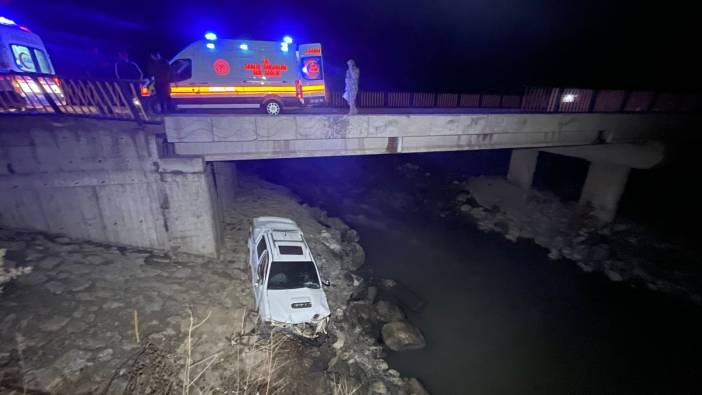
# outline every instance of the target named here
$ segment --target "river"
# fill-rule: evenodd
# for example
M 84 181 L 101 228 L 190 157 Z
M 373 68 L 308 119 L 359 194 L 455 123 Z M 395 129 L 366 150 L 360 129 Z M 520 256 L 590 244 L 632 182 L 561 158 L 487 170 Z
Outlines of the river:
M 702 369 L 702 309 L 684 300 L 611 282 L 601 275 L 583 273 L 571 261 L 549 261 L 544 250 L 527 241 L 513 243 L 496 234 L 487 234 L 459 219 L 440 218 L 425 200 L 418 199 L 416 190 L 424 190 L 424 198 L 439 199 L 444 185 L 460 171 L 446 171 L 439 175 L 418 173 L 412 182 L 399 182 L 395 168 L 403 159 L 384 157 L 251 162 L 241 166 L 288 187 L 310 205 L 320 206 L 334 215 L 353 219 L 360 207 L 374 208 L 374 217 L 382 226 L 365 221 L 349 222 L 359 233 L 367 256 L 366 265 L 379 277 L 395 279 L 413 289 L 427 304 L 419 313 L 408 312 L 409 320 L 424 332 L 428 345 L 424 350 L 388 354 L 390 365 L 404 375 L 418 377 L 433 394 L 585 394 L 700 393 L 699 373 Z M 504 151 L 473 156 L 471 173 L 499 172 L 504 170 Z M 414 198 L 412 210 L 393 210 L 382 206 L 378 193 L 395 188 L 394 192 Z M 325 184 L 331 193 L 324 195 L 312 192 Z

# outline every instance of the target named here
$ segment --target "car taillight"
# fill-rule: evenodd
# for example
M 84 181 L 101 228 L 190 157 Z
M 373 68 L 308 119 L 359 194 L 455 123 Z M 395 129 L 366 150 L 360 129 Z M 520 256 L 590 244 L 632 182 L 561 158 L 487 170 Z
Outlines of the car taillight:
M 295 82 L 296 92 L 296 97 L 303 100 L 304 96 L 301 82 L 300 80 L 296 80 Z

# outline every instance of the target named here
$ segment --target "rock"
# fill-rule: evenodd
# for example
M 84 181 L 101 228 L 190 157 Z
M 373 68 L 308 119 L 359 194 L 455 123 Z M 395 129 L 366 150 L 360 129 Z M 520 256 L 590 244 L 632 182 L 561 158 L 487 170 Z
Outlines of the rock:
M 367 288 L 366 293 L 366 300 L 370 303 L 374 303 L 378 293 L 378 290 L 376 286 L 371 286 Z
M 375 305 L 376 310 L 378 314 L 379 319 L 383 322 L 388 322 L 404 320 L 405 316 L 400 307 L 393 303 L 385 300 L 379 300 Z
M 347 251 L 348 255 L 349 253 L 350 259 L 347 263 L 350 270 L 354 271 L 359 269 L 360 267 L 364 265 L 365 261 L 365 253 L 363 249 L 358 243 L 348 244 Z
M 117 308 L 125 306 L 124 305 L 124 303 L 112 301 L 108 302 L 107 302 L 104 304 L 102 306 L 103 309 L 108 310 Z
M 344 347 L 345 343 L 345 336 L 343 332 L 339 331 L 337 333 L 336 331 L 337 340 L 332 344 L 332 348 L 338 352 L 339 351 Z
M 62 294 L 65 290 L 66 292 L 66 286 L 63 284 L 59 282 L 55 281 L 50 281 L 43 286 L 50 291 L 51 293 L 58 294 Z
M 471 212 L 473 208 L 471 205 L 467 204 L 464 204 L 460 206 L 460 211 L 463 212 Z
M 19 277 L 15 280 L 20 284 L 30 286 L 34 285 L 38 285 L 44 283 L 48 278 L 47 276 L 41 273 L 37 272 L 33 272 Z
M 395 321 L 383 325 L 381 332 L 383 341 L 392 351 L 404 351 L 424 348 L 426 345 L 425 339 L 419 330 L 406 321 Z
M 70 321 L 70 317 L 55 316 L 40 324 L 39 327 L 42 331 L 52 332 L 56 331 L 62 328 Z
M 84 368 L 92 365 L 92 363 L 88 362 L 91 356 L 91 353 L 86 351 L 74 349 L 66 353 L 54 362 L 53 367 L 54 367 L 62 371 L 64 376 L 70 380 L 75 381 L 79 378 L 81 373 Z
M 95 265 L 99 265 L 103 263 L 107 260 L 105 257 L 98 255 L 89 255 L 84 258 L 84 261 L 90 264 Z
M 49 256 L 38 262 L 37 266 L 42 269 L 44 270 L 48 270 L 52 269 L 56 266 L 63 261 L 63 258 L 55 256 Z
M 620 274 L 615 271 L 610 269 L 606 269 L 605 272 L 605 273 L 610 280 L 615 282 L 619 282 L 623 281 L 623 278 Z
M 91 337 L 87 337 L 83 336 L 78 339 L 75 344 L 82 349 L 90 350 L 94 350 L 99 349 L 105 347 L 105 342 Z
M 561 252 L 557 249 L 553 248 L 551 248 L 548 255 L 547 255 L 549 259 L 553 260 L 557 260 L 562 258 Z
M 13 325 L 16 318 L 17 317 L 15 313 L 11 313 L 4 318 L 0 324 L 0 334 L 3 334 L 8 333 L 9 330 Z
M 83 280 L 79 281 L 75 281 L 71 286 L 71 291 L 75 292 L 79 292 L 85 290 L 91 286 L 93 282 L 86 280 Z
M 387 394 L 388 392 L 386 385 L 382 382 L 382 381 L 379 380 L 372 382 L 369 387 L 369 393 L 372 394 Z
M 102 362 L 103 362 L 107 361 L 111 359 L 113 354 L 113 350 L 109 348 L 106 348 L 98 353 L 97 355 L 97 359 Z
M 415 378 L 408 378 L 407 383 L 408 391 L 409 395 L 430 395 L 430 394 L 419 380 Z
M 467 202 L 470 198 L 470 196 L 468 193 L 462 192 L 456 197 L 456 201 L 459 203 L 463 203 Z

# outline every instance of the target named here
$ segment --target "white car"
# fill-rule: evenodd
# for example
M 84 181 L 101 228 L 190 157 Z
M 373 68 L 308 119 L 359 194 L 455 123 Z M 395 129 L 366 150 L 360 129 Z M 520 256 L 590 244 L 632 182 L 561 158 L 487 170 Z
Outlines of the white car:
M 326 332 L 326 327 L 329 320 L 330 310 L 322 285 L 330 285 L 320 279 L 319 271 L 301 230 L 293 220 L 277 217 L 260 217 L 254 218 L 249 239 L 249 261 L 256 307 L 262 323 L 292 329 L 295 333 L 308 337 L 315 337 Z

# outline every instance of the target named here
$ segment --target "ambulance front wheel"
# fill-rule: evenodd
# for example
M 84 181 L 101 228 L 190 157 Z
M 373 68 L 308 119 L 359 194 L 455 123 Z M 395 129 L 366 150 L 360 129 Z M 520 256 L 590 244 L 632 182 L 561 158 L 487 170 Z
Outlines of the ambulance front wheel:
M 274 116 L 278 115 L 281 113 L 282 107 L 281 103 L 275 100 L 271 100 L 264 102 L 263 107 L 266 114 Z

